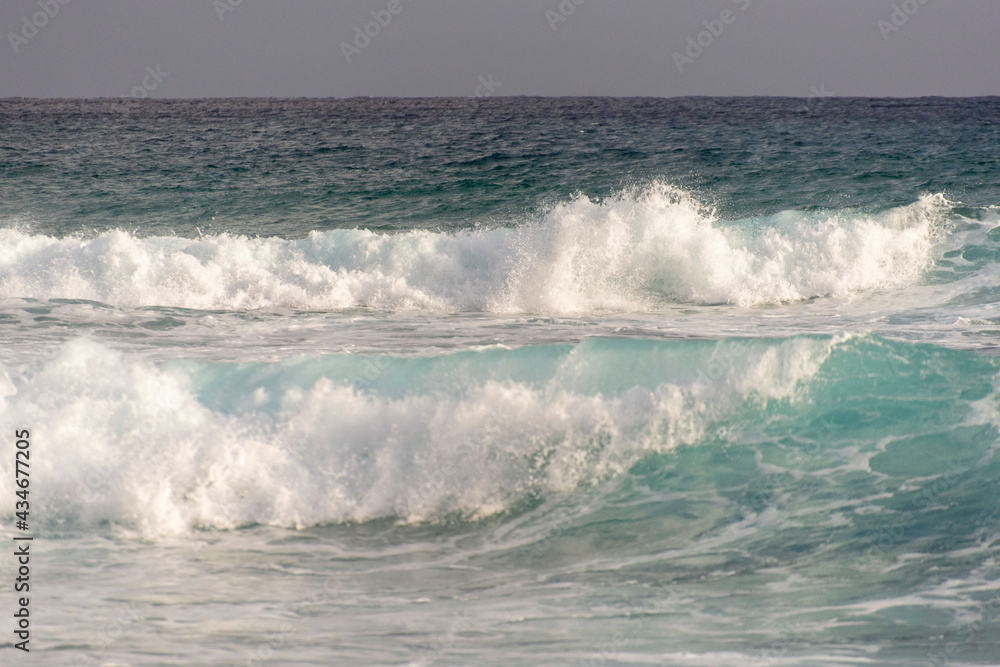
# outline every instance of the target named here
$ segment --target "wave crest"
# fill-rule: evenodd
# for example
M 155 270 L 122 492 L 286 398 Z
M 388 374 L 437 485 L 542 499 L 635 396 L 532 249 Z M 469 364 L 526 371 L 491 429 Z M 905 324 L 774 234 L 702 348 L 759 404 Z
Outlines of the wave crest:
M 321 311 L 359 308 L 559 314 L 611 311 L 648 311 L 670 302 L 751 306 L 905 286 L 918 280 L 931 263 L 934 234 L 949 206 L 939 194 L 876 216 L 785 212 L 766 219 L 724 222 L 685 192 L 665 185 L 657 185 L 597 203 L 583 196 L 556 206 L 529 227 L 453 233 L 411 232 L 389 235 L 360 230 L 313 231 L 307 239 L 253 238 L 223 234 L 192 239 L 169 237 L 139 238 L 121 231 L 109 231 L 93 239 L 41 237 L 13 229 L 0 230 L 0 298 L 87 299 L 122 307 L 165 306 L 212 310 L 287 308 Z
M 534 498 L 566 493 L 626 471 L 644 456 L 699 442 L 713 423 L 773 401 L 794 401 L 838 344 L 837 340 L 801 338 L 775 343 L 765 341 L 673 344 L 608 340 L 501 353 L 513 374 L 455 386 L 455 364 L 495 370 L 497 351 L 423 360 L 391 359 L 378 382 L 365 387 L 335 379 L 334 365 L 359 361 L 351 356 L 313 358 L 296 367 L 283 363 L 259 365 L 248 377 L 244 366 L 211 363 L 193 370 L 190 362 L 157 366 L 83 339 L 65 345 L 56 356 L 32 368 L 0 368 L 0 422 L 31 425 L 32 437 L 47 453 L 32 465 L 33 480 L 46 491 L 42 516 L 48 530 L 89 530 L 105 525 L 148 536 L 183 534 L 195 528 L 223 529 L 256 524 L 292 527 L 393 517 L 414 522 L 491 516 Z M 11 461 L 0 461 L 0 493 L 13 494 Z

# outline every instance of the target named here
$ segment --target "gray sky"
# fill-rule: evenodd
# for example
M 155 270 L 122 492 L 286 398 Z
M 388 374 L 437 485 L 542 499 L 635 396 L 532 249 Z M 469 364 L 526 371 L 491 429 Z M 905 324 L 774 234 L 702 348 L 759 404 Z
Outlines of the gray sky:
M 633 96 L 746 95 L 966 96 L 1000 94 L 1000 3 L 996 0 L 160 0 L 3 0 L 0 6 L 0 97 L 96 97 L 129 95 L 159 97 L 266 96 L 360 96 L 583 95 Z

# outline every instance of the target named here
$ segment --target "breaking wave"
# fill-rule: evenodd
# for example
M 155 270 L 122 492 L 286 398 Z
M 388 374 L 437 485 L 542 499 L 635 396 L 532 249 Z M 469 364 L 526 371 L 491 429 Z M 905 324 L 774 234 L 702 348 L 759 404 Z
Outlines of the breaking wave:
M 663 184 L 597 202 L 582 196 L 554 207 L 530 226 L 451 233 L 417 231 L 390 235 L 361 230 L 314 231 L 306 239 L 254 238 L 224 234 L 197 238 L 159 237 L 142 238 L 122 231 L 105 232 L 94 238 L 55 238 L 13 229 L 0 229 L 0 298 L 86 299 L 123 307 L 164 306 L 213 310 L 280 308 L 321 311 L 357 308 L 568 314 L 607 311 L 647 311 L 669 302 L 752 306 L 900 287 L 917 282 L 931 265 L 935 235 L 950 208 L 942 195 L 926 196 L 914 204 L 878 214 L 785 212 L 763 219 L 724 222 L 686 193 Z

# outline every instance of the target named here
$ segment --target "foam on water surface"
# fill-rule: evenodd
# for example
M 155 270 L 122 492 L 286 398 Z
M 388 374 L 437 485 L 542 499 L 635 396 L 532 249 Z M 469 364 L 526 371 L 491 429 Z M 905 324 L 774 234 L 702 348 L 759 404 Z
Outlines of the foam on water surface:
M 950 206 L 942 196 L 927 196 L 916 203 L 871 216 L 845 211 L 818 214 L 789 211 L 764 219 L 723 221 L 685 192 L 662 184 L 597 202 L 582 196 L 560 205 L 523 227 L 447 233 L 416 231 L 392 234 L 355 230 L 313 232 L 303 240 L 222 235 L 194 238 L 139 237 L 120 231 L 104 232 L 93 238 L 35 236 L 13 228 L 0 230 L 0 298 L 85 299 L 123 307 L 166 306 L 203 310 L 292 309 L 327 312 L 355 308 L 550 314 L 651 311 L 667 303 L 761 305 L 906 287 L 918 283 L 933 263 L 935 239 L 941 235 Z

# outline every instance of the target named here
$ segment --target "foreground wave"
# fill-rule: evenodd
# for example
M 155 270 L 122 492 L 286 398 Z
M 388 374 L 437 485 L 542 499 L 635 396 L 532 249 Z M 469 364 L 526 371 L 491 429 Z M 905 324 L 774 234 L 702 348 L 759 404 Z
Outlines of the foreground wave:
M 700 494 L 715 495 L 720 510 L 706 530 L 745 518 L 733 504 L 753 480 L 781 473 L 797 485 L 816 472 L 807 502 L 843 503 L 875 513 L 887 490 L 945 473 L 954 460 L 991 475 L 997 435 L 997 361 L 979 354 L 865 337 L 799 337 L 780 340 L 672 341 L 593 339 L 578 345 L 496 349 L 426 358 L 401 358 L 334 355 L 269 363 L 224 364 L 181 360 L 154 365 L 87 340 L 74 341 L 44 363 L 0 369 L 0 421 L 34 424 L 33 442 L 46 453 L 31 464 L 34 483 L 45 489 L 47 530 L 91 530 L 103 525 L 147 536 L 182 534 L 197 528 L 224 529 L 257 524 L 294 527 L 390 518 L 407 522 L 476 520 L 546 501 L 595 493 L 603 484 L 632 480 L 639 498 L 657 488 L 683 495 L 695 490 L 675 469 L 680 451 L 701 451 L 691 475 L 702 477 Z M 9 460 L 0 463 L 0 493 L 12 492 Z
M 785 212 L 769 218 L 725 223 L 684 192 L 661 184 L 598 203 L 582 197 L 555 207 L 528 227 L 453 233 L 417 231 L 389 235 L 357 230 L 313 231 L 306 239 L 252 238 L 224 234 L 191 239 L 172 237 L 141 238 L 116 230 L 91 239 L 39 236 L 13 229 L 0 230 L 0 298 L 86 299 L 118 306 L 157 306 L 233 310 L 268 308 L 331 310 L 357 308 L 548 313 L 651 310 L 666 302 L 754 305 L 851 294 L 912 285 L 932 266 L 934 242 L 951 208 L 942 196 L 928 196 L 915 203 L 879 214 Z

